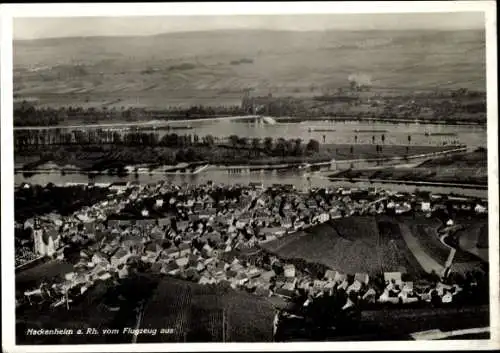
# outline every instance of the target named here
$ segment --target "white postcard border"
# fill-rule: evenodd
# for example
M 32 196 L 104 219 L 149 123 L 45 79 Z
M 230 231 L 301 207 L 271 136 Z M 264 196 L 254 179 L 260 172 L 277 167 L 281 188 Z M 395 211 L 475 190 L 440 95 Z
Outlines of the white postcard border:
M 1 109 L 2 125 L 1 132 L 2 194 L 2 300 L 2 345 L 5 352 L 67 352 L 104 351 L 108 352 L 143 351 L 231 351 L 236 350 L 241 351 L 342 350 L 452 350 L 489 349 L 499 347 L 499 276 L 498 261 L 499 257 L 498 153 L 497 52 L 496 39 L 496 3 L 492 1 L 467 1 L 401 2 L 358 2 L 354 2 L 232 3 L 179 3 L 75 4 L 32 4 L 0 5 L 1 25 Z M 192 343 L 170 344 L 83 345 L 79 346 L 64 345 L 52 346 L 16 346 L 14 331 L 15 326 L 14 269 L 13 205 L 14 199 L 12 116 L 13 107 L 12 60 L 12 17 L 70 17 L 97 16 L 232 15 L 351 13 L 396 13 L 469 12 L 473 11 L 484 12 L 486 17 L 487 67 L 488 154 L 489 222 L 490 246 L 489 252 L 490 264 L 491 340 L 449 341 L 359 342 L 257 343 L 248 344 L 230 343 L 196 344 Z

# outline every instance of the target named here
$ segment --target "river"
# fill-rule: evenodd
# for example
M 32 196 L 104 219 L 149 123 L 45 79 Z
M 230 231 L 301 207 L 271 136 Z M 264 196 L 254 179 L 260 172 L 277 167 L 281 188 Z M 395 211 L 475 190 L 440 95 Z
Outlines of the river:
M 102 175 L 91 177 L 82 173 L 61 175 L 60 173 L 42 173 L 26 178 L 21 172 L 15 175 L 15 185 L 25 182 L 33 184 L 45 185 L 51 182 L 55 184 L 96 182 L 97 183 L 111 183 L 119 181 L 136 181 L 142 184 L 164 181 L 179 184 L 185 183 L 196 184 L 203 184 L 209 181 L 226 184 L 247 184 L 251 182 L 262 183 L 265 187 L 274 184 L 292 184 L 298 189 L 305 189 L 309 187 L 331 187 L 364 188 L 374 187 L 399 192 L 413 192 L 417 187 L 413 185 L 407 185 L 391 183 L 378 183 L 362 182 L 352 183 L 348 181 L 330 181 L 324 178 L 325 173 L 309 173 L 297 170 L 277 171 L 257 171 L 242 173 L 230 172 L 221 168 L 212 167 L 198 174 L 193 175 L 179 174 L 150 174 L 146 173 L 137 175 L 131 174 L 124 177 Z M 418 189 L 438 194 L 448 194 L 452 193 L 465 196 L 487 198 L 488 194 L 487 190 L 467 189 L 455 187 L 418 186 Z
M 408 143 L 408 136 L 411 136 L 411 145 L 439 145 L 457 143 L 464 144 L 472 148 L 482 146 L 486 147 L 486 141 L 487 131 L 485 126 L 472 125 L 431 124 L 378 122 L 346 121 L 318 120 L 295 122 L 278 122 L 274 124 L 265 123 L 260 119 L 253 119 L 249 117 L 229 117 L 225 118 L 203 119 L 184 121 L 149 121 L 138 123 L 128 123 L 126 127 L 122 124 L 104 124 L 88 126 L 83 125 L 72 127 L 65 126 L 32 128 L 30 129 L 98 129 L 118 129 L 131 128 L 132 124 L 146 131 L 157 131 L 160 137 L 166 133 L 189 134 L 201 136 L 211 135 L 220 139 L 224 139 L 231 135 L 250 138 L 257 137 L 261 139 L 266 137 L 294 139 L 299 138 L 305 141 L 315 139 L 323 143 L 348 144 L 371 144 L 374 136 L 376 143 L 382 144 L 382 134 L 384 138 L 384 144 L 404 145 Z M 159 129 L 167 125 L 173 130 Z M 23 128 L 19 127 L 15 130 L 26 130 L 31 128 Z
M 262 139 L 266 137 L 279 138 L 299 138 L 303 140 L 316 139 L 321 142 L 340 144 L 371 144 L 374 135 L 376 143 L 382 143 L 382 134 L 385 138 L 384 144 L 404 145 L 408 143 L 408 136 L 411 136 L 411 145 L 442 145 L 446 143 L 458 142 L 472 149 L 482 146 L 486 147 L 487 135 L 485 126 L 452 125 L 376 122 L 314 120 L 295 123 L 283 123 L 269 124 L 246 117 L 174 122 L 167 123 L 176 128 L 170 131 L 179 134 L 195 134 L 199 136 L 211 135 L 220 138 L 226 138 L 231 135 L 250 138 L 257 137 Z M 344 181 L 332 182 L 319 177 L 313 177 L 308 180 L 304 171 L 256 171 L 244 173 L 231 173 L 222 168 L 212 167 L 196 175 L 139 174 L 137 179 L 133 173 L 123 178 L 117 176 L 101 175 L 91 179 L 85 174 L 71 174 L 63 175 L 59 173 L 39 174 L 27 178 L 20 173 L 15 174 L 16 185 L 25 182 L 44 185 L 48 183 L 61 184 L 68 182 L 85 182 L 92 181 L 106 183 L 126 180 L 147 183 L 165 180 L 177 183 L 204 183 L 209 180 L 226 184 L 258 182 L 268 185 L 279 183 L 293 184 L 298 188 L 304 188 L 310 185 L 317 186 L 377 187 L 399 191 L 412 191 L 416 186 L 386 183 L 382 184 L 364 182 L 352 183 Z M 487 197 L 487 191 L 483 190 L 427 186 L 418 187 L 419 189 L 432 191 L 436 193 L 454 193 L 472 196 Z M 155 126 L 155 122 L 144 122 L 140 126 Z M 168 130 L 157 130 L 160 136 L 168 132 Z M 363 167 L 356 164 L 357 168 Z
M 262 139 L 266 137 L 278 138 L 283 137 L 288 139 L 299 138 L 306 142 L 312 138 L 324 143 L 351 144 L 356 142 L 360 144 L 371 144 L 374 136 L 376 143 L 382 143 L 381 139 L 384 134 L 386 144 L 403 145 L 408 143 L 408 136 L 411 136 L 411 144 L 418 145 L 441 145 L 445 143 L 449 144 L 456 142 L 472 147 L 486 146 L 486 128 L 481 126 L 450 125 L 389 123 L 349 121 L 344 122 L 326 121 L 306 121 L 298 123 L 278 123 L 274 125 L 244 120 L 219 120 L 215 121 L 199 121 L 188 124 L 192 129 L 176 130 L 176 133 L 195 134 L 201 136 L 210 135 L 221 138 L 233 135 L 244 136 L 248 138 L 258 137 Z M 166 133 L 162 130 L 159 134 Z M 179 124 L 182 128 L 185 124 Z M 426 136 L 426 132 L 431 133 Z

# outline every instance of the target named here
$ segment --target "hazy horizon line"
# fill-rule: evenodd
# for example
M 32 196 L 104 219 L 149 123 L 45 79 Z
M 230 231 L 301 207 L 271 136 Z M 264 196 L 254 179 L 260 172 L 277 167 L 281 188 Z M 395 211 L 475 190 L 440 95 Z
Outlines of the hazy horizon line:
M 322 30 L 316 29 L 309 30 L 291 29 L 250 28 L 220 28 L 222 29 L 190 30 L 184 30 L 160 32 L 151 34 L 115 34 L 93 35 L 81 35 L 59 36 L 41 37 L 37 38 L 23 37 L 13 38 L 13 42 L 20 41 L 26 42 L 39 41 L 73 39 L 117 38 L 141 38 L 172 35 L 200 33 L 221 32 L 281 32 L 304 33 L 348 32 L 407 32 L 411 31 L 432 32 L 453 32 L 476 31 L 484 31 L 484 28 L 407 28 L 393 29 L 381 28 L 369 29 L 365 28 L 359 29 L 354 29 L 332 28 Z

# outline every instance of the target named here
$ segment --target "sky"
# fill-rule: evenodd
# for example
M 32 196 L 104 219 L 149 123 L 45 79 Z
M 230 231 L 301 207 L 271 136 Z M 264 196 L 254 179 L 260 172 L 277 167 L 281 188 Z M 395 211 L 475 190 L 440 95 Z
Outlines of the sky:
M 455 12 L 453 13 L 359 14 L 284 15 L 268 15 L 206 16 L 173 16 L 151 17 L 83 17 L 61 18 L 15 18 L 13 22 L 14 28 L 13 35 L 15 39 L 28 39 L 91 36 L 127 36 L 136 35 L 141 36 L 172 32 L 199 31 L 230 29 L 256 29 L 309 31 L 322 30 L 362 30 L 379 29 L 392 30 L 425 29 L 450 30 L 484 28 L 484 14 L 480 12 Z

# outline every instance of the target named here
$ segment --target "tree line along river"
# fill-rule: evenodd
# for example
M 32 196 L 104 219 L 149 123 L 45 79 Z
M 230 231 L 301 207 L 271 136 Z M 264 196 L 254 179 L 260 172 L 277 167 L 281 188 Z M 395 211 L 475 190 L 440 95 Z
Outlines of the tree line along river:
M 325 143 L 346 144 L 361 144 L 382 143 L 392 145 L 402 145 L 406 144 L 421 145 L 465 144 L 471 147 L 486 146 L 486 127 L 477 125 L 428 124 L 375 122 L 321 120 L 293 122 L 278 122 L 274 125 L 263 122 L 261 118 L 243 117 L 230 117 L 216 119 L 200 119 L 188 121 L 180 121 L 164 122 L 160 121 L 135 123 L 135 125 L 125 124 L 107 124 L 87 126 L 83 125 L 71 127 L 66 126 L 52 127 L 46 128 L 50 130 L 59 129 L 64 132 L 75 130 L 101 129 L 106 130 L 129 131 L 139 127 L 143 131 L 156 132 L 160 139 L 165 133 L 189 134 L 201 136 L 209 135 L 222 140 L 232 135 L 249 138 L 263 138 L 267 137 L 276 138 L 299 138 L 305 141 L 312 139 Z M 16 128 L 15 131 L 29 130 L 31 128 Z M 44 131 L 45 127 L 33 128 L 35 130 L 40 129 Z

